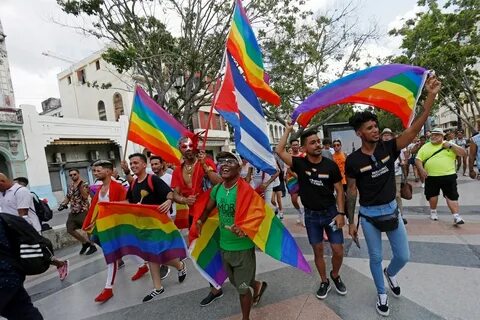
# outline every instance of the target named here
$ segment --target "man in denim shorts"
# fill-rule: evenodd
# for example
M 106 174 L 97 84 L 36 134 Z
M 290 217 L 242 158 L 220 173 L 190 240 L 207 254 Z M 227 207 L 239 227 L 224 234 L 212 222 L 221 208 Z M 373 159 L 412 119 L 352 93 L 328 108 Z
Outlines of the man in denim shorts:
M 343 260 L 343 244 L 344 240 L 342 229 L 345 223 L 344 196 L 341 173 L 337 165 L 333 160 L 323 157 L 321 143 L 316 131 L 308 131 L 301 136 L 301 143 L 306 153 L 306 157 L 292 157 L 285 149 L 288 136 L 292 130 L 293 126 L 287 125 L 286 130 L 277 147 L 276 152 L 298 177 L 299 189 L 299 194 L 305 209 L 305 224 L 309 241 L 314 251 L 315 263 L 321 278 L 321 283 L 316 295 L 318 299 L 325 299 L 331 288 L 326 272 L 326 267 L 323 255 L 323 235 L 326 231 L 332 250 L 332 270 L 329 275 L 335 285 L 337 292 L 341 295 L 345 295 L 347 290 L 339 275 L 340 268 Z M 338 195 L 335 199 L 334 192 Z

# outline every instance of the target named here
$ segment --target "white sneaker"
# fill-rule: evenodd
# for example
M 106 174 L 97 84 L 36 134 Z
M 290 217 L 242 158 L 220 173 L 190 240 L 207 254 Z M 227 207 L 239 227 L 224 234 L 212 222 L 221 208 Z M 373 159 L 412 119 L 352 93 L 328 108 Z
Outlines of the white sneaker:
M 438 220 L 438 216 L 436 212 L 431 212 L 430 215 L 430 219 L 436 221 Z
M 463 219 L 462 219 L 460 215 L 456 214 L 458 215 L 454 216 L 454 224 L 458 225 L 463 224 L 465 223 Z
M 281 211 L 280 210 L 278 217 L 279 215 L 279 219 L 282 220 L 283 220 L 284 216 L 284 213 Z

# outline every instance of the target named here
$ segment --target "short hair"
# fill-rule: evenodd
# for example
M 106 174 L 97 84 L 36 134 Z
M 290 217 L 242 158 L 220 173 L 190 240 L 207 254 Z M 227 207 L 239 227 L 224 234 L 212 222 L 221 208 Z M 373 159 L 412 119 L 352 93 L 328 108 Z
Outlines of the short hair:
M 160 162 L 164 162 L 164 159 L 159 156 L 154 155 L 150 157 L 150 162 L 153 160 L 159 160 Z
M 178 142 L 177 146 L 180 147 L 184 141 L 189 140 L 187 139 L 191 139 L 189 137 L 185 136 L 183 137 L 181 137 L 178 141 Z
M 80 174 L 79 169 L 75 168 L 70 168 L 68 171 L 69 173 L 73 171 L 77 172 L 79 175 L 79 172 Z
M 142 153 L 134 153 L 128 156 L 129 160 L 130 160 L 134 157 L 138 157 L 142 159 L 143 161 L 143 162 L 147 163 L 147 157 Z
M 423 135 L 418 138 L 420 139 L 426 139 L 426 136 Z
M 13 180 L 15 181 L 22 184 L 28 185 L 29 183 L 29 182 L 28 178 L 24 177 L 18 177 Z
M 107 169 L 113 170 L 113 166 L 112 162 L 111 162 L 107 160 L 98 160 L 91 165 L 94 166 L 100 166 Z
M 331 145 L 332 143 L 331 139 L 329 138 L 324 138 L 323 141 L 323 145 L 327 145 L 325 144 Z
M 360 112 L 356 112 L 349 120 L 349 125 L 353 127 L 355 131 L 358 131 L 362 125 L 366 122 L 370 121 L 374 121 L 378 124 L 378 120 L 377 116 L 373 113 L 369 111 L 364 111 Z
M 340 139 L 334 139 L 332 143 L 333 144 L 335 144 L 337 141 L 341 146 L 342 144 L 342 143 Z
M 309 130 L 305 132 L 301 135 L 300 139 L 302 147 L 303 146 L 305 145 L 307 138 L 313 135 L 317 135 L 317 131 L 313 130 Z
M 289 144 L 290 142 L 290 146 L 293 142 L 299 142 L 299 140 L 295 138 L 291 138 L 293 139 L 290 139 Z

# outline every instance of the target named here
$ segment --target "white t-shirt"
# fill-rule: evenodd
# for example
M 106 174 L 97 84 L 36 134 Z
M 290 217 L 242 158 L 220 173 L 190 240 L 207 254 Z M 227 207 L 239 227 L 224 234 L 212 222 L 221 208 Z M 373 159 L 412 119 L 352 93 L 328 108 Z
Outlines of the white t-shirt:
M 172 175 L 171 173 L 165 172 L 160 178 L 170 187 L 171 187 Z M 171 217 L 175 217 L 176 215 L 176 208 L 175 204 L 172 204 L 172 208 Z
M 27 188 L 15 183 L 12 187 L 5 191 L 5 193 L 0 192 L 0 211 L 6 213 L 18 216 L 18 209 L 28 209 L 28 215 L 23 218 L 29 223 L 39 232 L 41 232 L 41 225 L 39 220 L 37 216 L 34 211 L 34 207 L 33 196 Z

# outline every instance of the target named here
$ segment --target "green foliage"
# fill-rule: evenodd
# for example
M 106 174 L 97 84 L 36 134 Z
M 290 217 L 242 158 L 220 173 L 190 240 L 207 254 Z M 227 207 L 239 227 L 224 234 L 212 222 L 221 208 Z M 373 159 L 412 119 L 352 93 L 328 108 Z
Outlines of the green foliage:
M 468 125 L 469 121 L 465 106 L 474 106 L 480 114 L 480 104 L 478 100 L 478 95 L 480 87 L 480 79 L 478 66 L 480 54 L 480 26 L 478 22 L 480 18 L 480 2 L 473 0 L 451 0 L 446 2 L 443 9 L 436 0 L 422 0 L 417 3 L 425 8 L 425 12 L 418 13 L 415 18 L 405 21 L 404 25 L 399 30 L 391 30 L 390 35 L 402 36 L 402 44 L 403 54 L 394 58 L 395 62 L 418 65 L 435 70 L 442 81 L 443 88 L 440 96 L 442 103 L 454 109 L 460 110 L 460 115 Z

